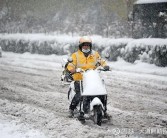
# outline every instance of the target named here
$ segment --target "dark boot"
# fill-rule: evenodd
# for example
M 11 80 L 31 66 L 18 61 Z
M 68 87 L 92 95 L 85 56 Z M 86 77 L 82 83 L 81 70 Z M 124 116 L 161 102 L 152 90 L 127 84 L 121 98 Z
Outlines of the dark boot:
M 72 118 L 73 116 L 74 118 L 74 110 L 70 109 L 69 108 L 69 113 L 68 117 Z
M 111 116 L 106 112 L 104 112 L 104 114 L 103 118 L 109 120 L 111 119 Z
M 79 117 L 78 115 L 78 120 L 84 123 L 85 122 L 84 113 L 82 112 L 81 111 Z

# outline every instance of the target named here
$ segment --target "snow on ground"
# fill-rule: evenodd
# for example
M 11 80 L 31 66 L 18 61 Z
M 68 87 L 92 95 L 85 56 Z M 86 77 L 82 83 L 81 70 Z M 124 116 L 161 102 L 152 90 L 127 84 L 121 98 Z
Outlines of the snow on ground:
M 135 61 L 135 63 L 133 64 L 127 62 L 120 58 L 119 58 L 117 62 L 115 62 L 109 63 L 110 67 L 115 70 L 125 71 L 127 72 L 142 73 L 147 74 L 158 75 L 157 77 L 156 75 L 156 79 L 158 76 L 167 76 L 167 67 L 157 67 L 156 65 L 152 64 L 145 63 L 140 61 Z
M 108 64 L 112 67 L 112 72 L 103 72 L 102 75 L 104 77 L 108 94 L 108 113 L 113 116 L 111 123 L 103 123 L 101 127 L 97 126 L 90 121 L 87 121 L 85 125 L 81 124 L 76 118 L 72 119 L 67 117 L 68 115 L 68 109 L 69 103 L 67 100 L 67 96 L 68 86 L 62 86 L 60 82 L 61 68 L 62 59 L 68 56 L 59 56 L 53 55 L 47 56 L 27 53 L 23 54 L 19 54 L 7 52 L 3 52 L 3 56 L 0 60 L 0 132 L 2 138 L 14 138 L 27 137 L 31 138 L 36 137 L 45 138 L 97 138 L 101 137 L 105 138 L 112 137 L 121 137 L 123 138 L 127 136 L 134 138 L 135 137 L 150 137 L 148 138 L 157 137 L 166 137 L 167 133 L 167 78 L 167 67 L 163 68 L 148 64 L 139 62 L 132 64 L 126 62 L 121 59 L 117 62 L 111 62 Z
M 24 125 L 18 124 L 20 122 L 5 120 L 0 119 L 0 132 L 1 136 L 0 137 L 3 138 L 46 138 L 44 134 L 40 132 L 39 131 L 32 128 L 33 129 L 29 129 L 31 128 L 29 125 L 25 124 Z

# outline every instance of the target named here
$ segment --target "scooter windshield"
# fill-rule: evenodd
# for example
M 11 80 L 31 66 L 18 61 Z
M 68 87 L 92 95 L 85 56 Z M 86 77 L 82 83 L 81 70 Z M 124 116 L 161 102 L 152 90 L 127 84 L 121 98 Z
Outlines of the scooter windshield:
M 102 83 L 102 79 L 100 77 L 99 73 L 95 70 L 89 70 L 83 74 L 83 93 L 80 95 L 84 96 L 88 96 L 101 95 L 106 95 L 107 93 L 106 89 L 103 82 Z

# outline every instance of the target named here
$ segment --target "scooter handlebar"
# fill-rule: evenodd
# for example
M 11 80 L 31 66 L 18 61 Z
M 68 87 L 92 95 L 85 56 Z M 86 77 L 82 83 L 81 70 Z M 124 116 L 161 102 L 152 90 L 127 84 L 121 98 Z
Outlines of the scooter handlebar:
M 106 71 L 111 71 L 110 67 L 109 69 L 108 67 L 107 69 L 101 66 L 100 66 L 95 69 L 93 70 Z M 76 73 L 83 73 L 89 70 L 91 69 L 85 70 L 84 70 L 81 68 L 77 68 L 76 71 Z

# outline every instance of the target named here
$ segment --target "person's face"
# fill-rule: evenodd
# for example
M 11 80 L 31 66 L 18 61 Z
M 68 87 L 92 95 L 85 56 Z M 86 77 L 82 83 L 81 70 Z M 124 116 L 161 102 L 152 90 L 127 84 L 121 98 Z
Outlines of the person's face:
M 90 43 L 83 43 L 82 49 L 86 49 L 84 50 L 90 49 Z
M 83 44 L 82 49 L 86 49 L 84 50 L 90 49 L 90 46 L 86 45 L 84 45 Z

